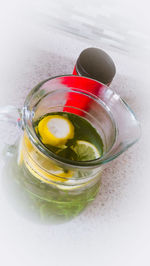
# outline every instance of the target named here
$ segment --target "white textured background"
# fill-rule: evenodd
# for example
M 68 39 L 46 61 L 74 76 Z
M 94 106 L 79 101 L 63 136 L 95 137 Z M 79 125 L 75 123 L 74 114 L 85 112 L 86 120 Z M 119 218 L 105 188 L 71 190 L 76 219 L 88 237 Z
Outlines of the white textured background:
M 48 0 L 6 1 L 1 1 L 0 16 L 0 90 L 1 94 L 0 101 L 0 106 L 11 104 L 21 107 L 30 89 L 40 81 L 50 76 L 71 73 L 76 60 L 80 52 L 87 47 L 94 46 L 102 48 L 111 55 L 115 62 L 117 70 L 116 76 L 111 86 L 128 102 L 136 113 L 142 125 L 142 138 L 136 145 L 109 165 L 103 175 L 102 185 L 100 193 L 93 204 L 86 209 L 82 214 L 68 223 L 56 225 L 42 225 L 34 222 L 15 210 L 3 186 L 3 175 L 0 176 L 0 265 L 33 266 L 78 266 L 83 265 L 92 266 L 127 266 L 150 266 L 150 260 L 150 154 L 150 124 L 149 120 L 150 114 L 149 60 L 150 56 L 150 23 L 149 14 L 150 6 L 146 0 L 142 1 L 100 0 L 78 1 L 72 2 L 68 0 Z M 0 124 L 1 139 L 0 144 L 2 149 L 5 142 L 16 134 L 13 129 L 6 133 L 2 124 Z M 1 170 L 4 164 L 1 158 L 0 166 Z

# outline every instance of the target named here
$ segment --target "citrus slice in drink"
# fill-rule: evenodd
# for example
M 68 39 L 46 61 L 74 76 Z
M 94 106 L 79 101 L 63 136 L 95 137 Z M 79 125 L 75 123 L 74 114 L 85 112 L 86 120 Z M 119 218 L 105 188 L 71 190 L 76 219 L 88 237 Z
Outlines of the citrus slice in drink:
M 71 147 L 73 151 L 77 154 L 78 161 L 88 161 L 96 159 L 100 157 L 101 155 L 98 149 L 91 143 L 87 141 L 82 140 L 78 140 L 75 145 Z
M 30 154 L 34 149 L 31 143 L 31 142 L 27 136 L 26 135 L 25 133 L 21 138 L 19 143 L 18 150 L 18 156 L 17 161 L 18 165 L 21 165 L 23 161 L 23 152 L 25 146 L 26 148 L 26 149 Z
M 52 181 L 53 181 L 65 182 L 66 181 L 73 176 L 73 172 L 70 170 L 69 170 L 65 172 L 61 167 L 59 170 L 55 171 L 51 170 L 50 173 L 47 171 L 41 168 L 38 164 L 34 162 L 33 162 L 30 158 L 28 162 L 29 163 L 25 162 L 25 165 L 31 174 L 40 180 L 46 183 L 52 183 Z
M 22 164 L 23 160 L 23 146 L 22 141 L 23 143 L 23 137 L 22 137 L 19 143 L 18 150 L 17 164 L 20 165 Z
M 68 139 L 72 139 L 74 136 L 74 127 L 69 119 L 60 115 L 49 115 L 40 120 L 37 129 L 43 143 L 44 144 L 48 144 L 54 146 L 59 146 L 64 145 L 67 141 Z
M 51 183 L 51 181 L 58 181 L 63 182 L 67 181 L 67 179 L 72 177 L 74 172 L 70 170 L 66 170 L 58 166 L 48 158 L 43 157 L 33 146 L 28 138 L 25 133 L 21 140 L 19 146 L 18 155 L 18 159 L 17 161 L 19 166 L 21 166 L 23 162 L 31 174 L 42 181 L 46 182 L 47 183 Z M 37 163 L 40 162 L 40 165 Z M 24 157 L 25 154 L 25 159 Z

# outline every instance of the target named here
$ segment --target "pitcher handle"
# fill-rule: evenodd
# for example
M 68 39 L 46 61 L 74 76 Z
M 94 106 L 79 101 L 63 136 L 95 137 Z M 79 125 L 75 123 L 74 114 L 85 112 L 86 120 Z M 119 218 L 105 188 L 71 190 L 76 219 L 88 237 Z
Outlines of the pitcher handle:
M 7 122 L 19 127 L 20 128 L 22 128 L 21 115 L 22 117 L 21 113 L 21 109 L 16 107 L 12 105 L 6 105 L 8 106 L 0 107 L 0 121 L 2 121 Z
M 13 126 L 14 134 L 15 135 L 9 136 L 7 131 L 8 140 L 6 137 L 7 140 L 5 140 L 5 135 L 3 136 L 4 138 L 3 142 L 4 146 L 2 144 L 2 148 L 0 151 L 0 158 L 2 159 L 9 156 L 9 157 L 13 154 L 14 148 L 16 146 L 14 146 L 21 132 L 20 128 L 21 129 L 23 129 L 22 122 L 21 117 L 22 119 L 22 111 L 21 109 L 11 105 L 7 105 L 9 106 L 0 107 L 0 122 L 2 122 L 10 124 L 10 129 L 12 125 Z M 4 134 L 3 132 L 2 135 Z M 2 128 L 3 130 L 3 127 Z

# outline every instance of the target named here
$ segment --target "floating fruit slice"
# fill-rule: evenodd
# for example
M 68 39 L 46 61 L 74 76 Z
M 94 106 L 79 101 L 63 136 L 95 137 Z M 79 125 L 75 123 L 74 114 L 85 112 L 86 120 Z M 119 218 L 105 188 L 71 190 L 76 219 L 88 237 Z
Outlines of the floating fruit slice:
M 20 165 L 22 164 L 23 160 L 23 136 L 20 140 L 18 149 L 18 153 L 17 164 Z
M 40 121 L 38 125 L 38 132 L 41 138 L 41 140 L 43 143 L 44 144 L 48 144 L 54 146 L 59 146 L 64 145 L 67 141 L 68 139 L 72 139 L 74 136 L 74 127 L 70 121 L 70 120 L 65 117 L 58 115 L 49 115 L 40 120 Z
M 25 146 L 26 148 L 26 150 L 31 153 L 34 148 L 33 147 L 29 139 L 26 135 L 25 133 L 20 140 L 19 146 L 18 149 L 18 156 L 17 161 L 18 165 L 21 165 L 23 161 L 23 152 Z
M 72 177 L 74 172 L 70 170 L 66 171 L 62 168 L 56 165 L 55 163 L 51 162 L 49 158 L 45 158 L 34 148 L 26 134 L 24 134 L 24 135 L 20 141 L 19 145 L 18 156 L 18 165 L 20 166 L 24 162 L 25 165 L 31 174 L 42 181 L 48 183 L 52 183 L 52 181 L 58 181 L 63 182 L 67 181 L 67 179 Z M 39 167 L 38 162 L 40 162 L 40 166 Z M 33 157 L 35 159 L 32 159 L 32 155 Z M 24 159 L 24 155 L 25 153 L 25 157 Z
M 87 161 L 96 159 L 100 157 L 101 155 L 97 148 L 92 144 L 89 142 L 81 140 L 78 140 L 75 145 L 71 147 L 73 151 L 77 154 L 78 161 Z
M 51 173 L 49 173 L 45 170 L 43 169 L 36 163 L 30 158 L 28 158 L 28 162 L 25 162 L 25 165 L 31 174 L 42 181 L 46 183 L 52 183 L 52 181 L 56 181 L 63 182 L 67 181 L 67 179 L 72 177 L 73 176 L 73 172 L 70 170 L 69 170 L 65 172 L 62 168 L 59 168 L 59 170 L 55 171 L 52 170 Z

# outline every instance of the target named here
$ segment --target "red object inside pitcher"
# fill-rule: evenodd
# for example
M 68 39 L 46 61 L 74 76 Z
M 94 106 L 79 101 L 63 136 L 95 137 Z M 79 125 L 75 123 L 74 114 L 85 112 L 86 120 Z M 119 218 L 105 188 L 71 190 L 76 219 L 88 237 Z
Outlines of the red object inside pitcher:
M 101 89 L 106 86 L 105 85 L 109 86 L 116 72 L 115 64 L 111 58 L 107 53 L 100 49 L 96 48 L 88 48 L 84 50 L 83 50 L 79 56 L 73 71 L 73 75 L 79 76 L 79 78 L 74 78 L 74 84 L 73 88 L 77 88 L 77 89 L 92 93 L 93 94 L 99 97 L 101 93 Z M 71 93 L 68 93 L 68 97 L 64 108 L 64 111 L 71 112 L 78 114 L 84 113 L 82 111 L 82 110 L 86 111 L 89 107 L 90 102 L 90 98 L 85 95 L 77 93 L 77 94 L 73 93 L 69 92 Z M 72 88 L 71 84 L 69 85 L 67 80 L 64 79 L 64 82 Z M 76 109 L 72 110 L 74 109 L 70 107 L 75 107 Z M 90 79 L 82 78 L 86 77 Z
M 77 88 L 75 89 L 71 89 L 75 92 L 69 92 L 67 96 L 67 100 L 64 107 L 63 111 L 68 112 L 74 113 L 79 115 L 83 115 L 83 110 L 86 111 L 88 110 L 90 103 L 90 96 L 89 98 L 90 93 L 100 97 L 100 95 L 103 90 L 104 87 L 105 89 L 105 85 L 101 84 L 101 83 L 91 79 L 83 77 L 78 76 L 74 76 L 74 78 L 70 79 L 67 78 L 69 77 L 64 77 L 62 81 L 63 84 L 67 85 L 67 87 L 72 88 Z M 88 95 L 85 94 L 87 91 Z M 73 93 L 76 92 L 78 93 Z

